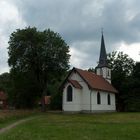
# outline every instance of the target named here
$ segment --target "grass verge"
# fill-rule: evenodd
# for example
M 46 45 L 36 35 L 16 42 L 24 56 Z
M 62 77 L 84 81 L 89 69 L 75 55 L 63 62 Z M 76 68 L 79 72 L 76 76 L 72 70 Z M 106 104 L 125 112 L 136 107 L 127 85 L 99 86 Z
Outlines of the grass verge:
M 48 113 L 41 115 L 38 117 L 26 122 L 23 124 L 21 124 L 7 132 L 1 135 L 1 140 L 28 140 L 26 139 L 35 140 L 139 140 L 140 136 L 140 113 L 116 113 L 94 114 L 57 114 Z

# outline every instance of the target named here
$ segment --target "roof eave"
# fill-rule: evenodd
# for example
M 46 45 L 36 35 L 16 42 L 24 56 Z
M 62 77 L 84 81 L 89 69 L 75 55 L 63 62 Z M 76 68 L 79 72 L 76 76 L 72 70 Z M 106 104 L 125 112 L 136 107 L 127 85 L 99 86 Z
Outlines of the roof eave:
M 97 88 L 93 88 L 93 87 L 90 89 L 94 90 L 98 90 L 106 92 L 116 93 L 115 94 L 119 92 L 117 90 L 115 91 L 106 90 Z

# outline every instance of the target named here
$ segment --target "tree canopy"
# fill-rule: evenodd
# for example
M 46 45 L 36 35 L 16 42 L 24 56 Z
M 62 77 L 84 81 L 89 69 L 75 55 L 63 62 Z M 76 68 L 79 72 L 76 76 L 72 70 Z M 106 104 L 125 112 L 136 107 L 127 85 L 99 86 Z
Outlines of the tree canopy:
M 140 67 L 139 63 L 135 63 L 133 59 L 130 58 L 127 54 L 123 54 L 123 52 L 113 52 L 109 54 L 108 53 L 108 58 L 109 66 L 111 67 L 112 73 L 112 83 L 115 88 L 119 91 L 119 93 L 116 97 L 117 101 L 117 109 L 120 111 L 139 111 L 140 109 L 139 105 L 140 99 L 140 93 L 139 95 L 140 88 L 139 90 L 140 84 L 140 80 L 139 73 Z
M 111 78 L 112 82 L 112 83 L 119 91 L 123 88 L 120 86 L 124 86 L 122 85 L 125 80 L 125 78 L 126 80 L 128 76 L 129 77 L 132 73 L 134 65 L 134 63 L 133 59 L 130 58 L 127 54 L 123 54 L 123 52 L 111 52 L 113 53 L 109 53 L 108 56 L 108 63 L 112 71 L 111 73 L 112 79 Z
M 125 103 L 126 107 L 126 111 L 140 111 L 140 62 L 137 62 L 134 66 L 134 67 L 133 71 L 131 75 L 128 79 L 125 85 L 126 85 L 126 92 L 129 94 L 126 94 L 125 99 L 126 97 Z
M 31 100 L 38 95 L 42 96 L 47 94 L 48 85 L 53 84 L 54 84 L 56 80 L 60 80 L 64 72 L 69 69 L 69 57 L 70 59 L 69 51 L 69 47 L 58 33 L 56 33 L 48 29 L 44 31 L 38 31 L 35 27 L 33 28 L 27 27 L 29 28 L 22 29 L 18 29 L 14 32 L 11 34 L 9 42 L 8 52 L 9 56 L 8 63 L 11 69 L 11 74 L 13 78 L 15 85 L 15 91 L 16 97 L 20 99 L 22 98 L 23 104 L 22 103 L 18 103 L 19 105 L 27 104 L 24 106 L 31 106 L 24 102 L 26 101 L 21 97 L 26 97 L 27 94 L 27 99 Z

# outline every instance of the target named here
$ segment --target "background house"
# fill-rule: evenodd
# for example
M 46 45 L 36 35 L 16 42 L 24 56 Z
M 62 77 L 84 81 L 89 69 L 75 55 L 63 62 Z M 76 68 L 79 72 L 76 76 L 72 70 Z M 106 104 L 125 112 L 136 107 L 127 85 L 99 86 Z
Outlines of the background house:
M 1 90 L 0 93 L 0 109 L 6 109 L 7 107 L 7 96 L 4 91 Z

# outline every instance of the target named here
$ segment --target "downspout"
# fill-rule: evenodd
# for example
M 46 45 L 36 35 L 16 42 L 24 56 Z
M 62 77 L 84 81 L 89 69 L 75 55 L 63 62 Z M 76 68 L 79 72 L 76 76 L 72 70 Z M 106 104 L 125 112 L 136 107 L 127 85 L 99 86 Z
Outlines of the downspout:
M 91 95 L 92 91 L 90 89 L 90 114 L 92 111 L 92 99 Z

